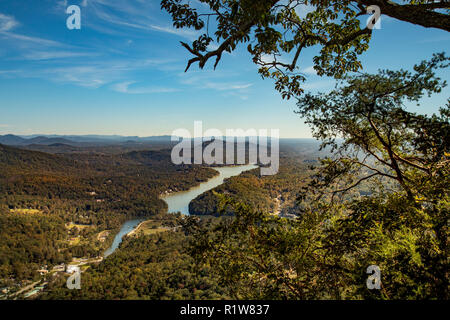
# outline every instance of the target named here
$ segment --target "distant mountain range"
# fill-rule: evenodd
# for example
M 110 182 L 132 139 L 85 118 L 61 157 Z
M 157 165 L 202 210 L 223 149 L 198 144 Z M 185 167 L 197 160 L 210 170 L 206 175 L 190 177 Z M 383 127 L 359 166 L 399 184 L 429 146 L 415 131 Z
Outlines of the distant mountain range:
M 125 143 L 130 144 L 134 143 L 157 142 L 170 142 L 171 136 L 154 136 L 150 137 L 124 136 L 120 136 L 114 135 L 110 136 L 94 135 L 82 135 L 78 136 L 74 135 L 69 136 L 49 135 L 16 136 L 18 135 L 6 134 L 8 135 L 0 135 L 0 144 L 6 145 L 17 146 L 40 145 L 44 145 L 48 146 L 53 145 L 73 145 L 78 146 L 81 144 L 102 144 L 100 145 L 109 144 L 120 144 Z
M 103 135 L 28 135 L 30 136 L 8 134 L 6 135 L 0 135 L 0 144 L 25 148 L 32 150 L 37 150 L 47 152 L 58 152 L 75 151 L 79 148 L 89 147 L 110 146 L 121 146 L 129 149 L 136 147 L 145 147 L 148 145 L 171 145 L 178 142 L 172 142 L 170 135 L 142 137 L 135 136 Z M 280 139 L 280 143 L 286 146 L 292 145 L 293 147 L 301 145 L 311 145 L 312 149 L 317 149 L 319 142 L 313 139 L 303 138 L 296 139 Z M 198 143 L 204 143 L 198 138 L 194 138 L 194 145 Z M 250 142 L 250 137 L 246 137 L 244 141 L 246 144 Z M 270 145 L 270 139 L 266 142 Z M 225 136 L 222 140 L 226 140 Z
M 27 140 L 21 137 L 9 134 L 7 135 L 0 136 L 0 143 L 6 145 L 21 145 L 27 141 Z

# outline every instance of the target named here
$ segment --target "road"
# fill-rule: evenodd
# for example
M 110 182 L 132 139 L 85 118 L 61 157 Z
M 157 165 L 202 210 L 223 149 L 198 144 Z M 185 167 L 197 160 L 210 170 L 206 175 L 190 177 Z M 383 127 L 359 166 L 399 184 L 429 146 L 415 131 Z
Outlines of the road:
M 17 296 L 24 292 L 32 289 L 40 283 L 41 283 L 42 280 L 38 280 L 40 281 L 37 281 L 31 284 L 26 286 L 20 290 L 10 296 L 10 298 L 16 297 Z

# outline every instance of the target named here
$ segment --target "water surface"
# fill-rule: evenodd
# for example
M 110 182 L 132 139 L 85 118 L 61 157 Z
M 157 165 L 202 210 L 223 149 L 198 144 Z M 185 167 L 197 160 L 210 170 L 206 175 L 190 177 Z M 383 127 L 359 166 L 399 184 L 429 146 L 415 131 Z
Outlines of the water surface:
M 119 232 L 115 237 L 113 242 L 110 248 L 105 251 L 104 256 L 105 258 L 113 253 L 119 246 L 122 241 L 122 238 L 130 232 L 134 230 L 140 223 L 146 220 L 147 219 L 140 218 L 142 219 L 135 219 L 126 221 L 122 226 Z
M 161 196 L 161 199 L 165 201 L 168 205 L 168 212 L 171 213 L 181 212 L 182 214 L 189 215 L 189 203 L 195 198 L 201 194 L 223 184 L 225 179 L 241 174 L 242 172 L 254 169 L 258 167 L 257 165 L 250 164 L 246 165 L 229 167 L 214 167 L 213 169 L 220 173 L 216 176 L 201 184 L 186 191 L 175 192 L 173 193 Z M 104 256 L 105 258 L 113 253 L 119 246 L 123 237 L 132 231 L 142 222 L 147 219 L 140 218 L 127 221 L 123 224 L 119 232 L 115 237 L 113 243 L 110 248 L 105 251 Z
M 182 214 L 189 215 L 189 203 L 195 198 L 203 193 L 212 189 L 222 184 L 225 179 L 241 174 L 242 172 L 257 168 L 258 166 L 251 164 L 247 165 L 238 166 L 230 167 L 214 167 L 213 169 L 219 172 L 219 175 L 212 178 L 196 187 L 194 187 L 186 191 L 182 191 L 173 193 L 167 195 L 161 196 L 161 199 L 165 201 L 168 205 L 168 212 L 171 213 L 181 212 Z

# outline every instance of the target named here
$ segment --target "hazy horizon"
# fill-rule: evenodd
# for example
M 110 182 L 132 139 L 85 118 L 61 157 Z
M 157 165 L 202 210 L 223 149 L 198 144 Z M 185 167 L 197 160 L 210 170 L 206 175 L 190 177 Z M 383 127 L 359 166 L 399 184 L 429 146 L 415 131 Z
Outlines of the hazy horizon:
M 140 138 L 138 139 L 153 138 L 172 137 L 172 134 L 166 134 L 147 136 L 126 135 L 108 134 L 49 134 L 27 134 L 25 135 L 21 134 L 9 133 L 0 134 L 0 137 L 9 136 L 14 136 L 24 138 L 47 137 L 83 137 L 114 138 L 114 137 L 121 138 Z M 311 137 L 285 137 L 287 138 L 280 137 L 280 140 L 298 139 L 299 140 L 311 140 L 320 141 L 315 138 Z M 202 135 L 204 136 L 189 137 L 185 137 L 179 136 L 177 137 L 184 138 L 193 138 L 193 139 L 202 137 L 203 138 L 211 136 Z M 230 136 L 224 135 L 221 137 L 255 137 L 253 136 L 235 136 L 237 135 Z M 273 136 L 267 135 L 268 138 Z
M 287 101 L 281 99 L 271 80 L 262 80 L 246 49 L 239 47 L 231 54 L 224 55 L 215 72 L 209 62 L 202 71 L 195 67 L 184 73 L 190 54 L 180 45 L 180 41 L 192 42 L 198 34 L 196 30 L 173 29 L 171 17 L 160 9 L 159 1 L 75 0 L 69 3 L 81 7 L 81 30 L 69 30 L 66 26 L 68 1 L 15 1 L 8 0 L 0 2 L 0 39 L 2 46 L 0 53 L 0 134 L 30 135 L 35 134 L 82 135 L 86 133 L 102 135 L 143 136 L 169 135 L 177 128 L 191 129 L 195 120 L 202 120 L 205 128 L 216 128 L 224 132 L 226 128 L 280 129 L 280 138 L 311 138 L 310 129 L 295 112 L 295 98 Z M 373 31 L 370 49 L 360 56 L 364 72 L 376 72 L 380 67 L 394 69 L 411 69 L 414 64 L 448 48 L 450 38 L 445 31 L 423 28 L 381 15 L 381 28 Z M 318 76 L 312 66 L 317 47 L 303 52 L 298 69 L 308 78 L 303 87 L 305 91 L 326 92 L 334 87 L 335 79 Z M 441 93 L 423 100 L 423 107 L 409 106 L 410 110 L 425 113 L 432 113 L 445 104 L 450 89 L 445 88 Z M 309 7 L 299 7 L 300 14 L 307 12 Z M 449 80 L 449 75 L 442 73 L 442 78 Z

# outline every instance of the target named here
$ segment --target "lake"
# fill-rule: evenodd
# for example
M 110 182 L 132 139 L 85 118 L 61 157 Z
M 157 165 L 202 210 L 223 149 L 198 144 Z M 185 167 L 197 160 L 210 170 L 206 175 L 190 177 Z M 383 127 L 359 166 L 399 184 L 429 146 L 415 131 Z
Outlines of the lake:
M 161 196 L 161 199 L 165 201 L 168 205 L 168 212 L 171 213 L 181 212 L 182 214 L 189 215 L 189 203 L 195 198 L 203 193 L 216 187 L 224 183 L 224 180 L 242 173 L 242 172 L 258 168 L 257 165 L 250 164 L 246 165 L 229 167 L 214 167 L 213 169 L 219 172 L 219 175 L 218 175 L 199 185 L 186 191 L 175 192 Z M 113 253 L 119 246 L 122 241 L 123 236 L 134 230 L 140 223 L 147 219 L 142 218 L 140 219 L 135 219 L 127 221 L 123 224 L 119 232 L 115 237 L 113 243 L 110 248 L 105 251 L 104 256 L 105 258 Z
M 213 169 L 219 172 L 219 175 L 210 179 L 207 181 L 202 183 L 198 186 L 192 188 L 186 191 L 177 192 L 161 196 L 161 199 L 165 201 L 168 205 L 168 212 L 171 213 L 181 212 L 182 214 L 189 215 L 189 203 L 195 198 L 203 193 L 216 187 L 224 183 L 225 179 L 238 175 L 245 171 L 251 170 L 257 168 L 258 166 L 250 164 L 251 165 L 246 165 L 230 167 L 214 167 Z
M 109 248 L 105 251 L 104 256 L 105 258 L 113 253 L 119 246 L 122 241 L 123 236 L 127 235 L 129 233 L 135 229 L 140 223 L 146 220 L 147 219 L 134 219 L 132 220 L 126 221 L 122 226 L 119 232 L 115 237 L 113 242 L 110 248 Z

